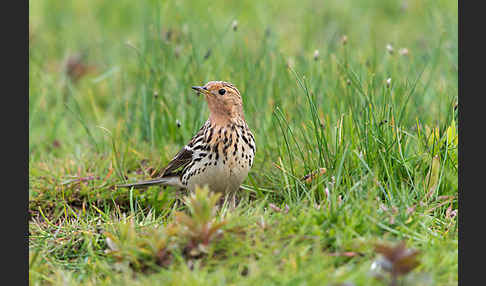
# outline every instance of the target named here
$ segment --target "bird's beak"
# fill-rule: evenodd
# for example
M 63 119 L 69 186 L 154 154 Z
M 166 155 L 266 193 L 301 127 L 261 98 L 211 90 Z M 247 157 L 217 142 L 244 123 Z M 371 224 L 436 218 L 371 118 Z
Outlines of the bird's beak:
M 206 94 L 208 93 L 207 89 L 201 86 L 192 86 L 192 89 L 196 91 L 197 93 L 197 95 L 202 94 Z

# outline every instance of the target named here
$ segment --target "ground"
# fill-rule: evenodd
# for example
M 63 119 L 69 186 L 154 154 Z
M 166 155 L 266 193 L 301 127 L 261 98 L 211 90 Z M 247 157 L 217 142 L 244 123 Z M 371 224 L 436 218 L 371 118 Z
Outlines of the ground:
M 458 78 L 457 3 L 452 1 L 289 1 L 127 1 L 42 1 L 29 1 L 29 276 L 31 285 L 148 285 L 164 283 L 181 285 L 393 285 L 395 278 L 404 285 L 454 285 L 458 284 L 457 169 L 457 118 Z M 254 166 L 241 189 L 238 205 L 234 210 L 204 189 L 186 196 L 171 188 L 152 187 L 146 190 L 115 189 L 116 183 L 154 177 L 203 124 L 209 113 L 203 98 L 195 96 L 190 87 L 214 80 L 233 82 L 242 93 L 246 118 L 258 144 Z

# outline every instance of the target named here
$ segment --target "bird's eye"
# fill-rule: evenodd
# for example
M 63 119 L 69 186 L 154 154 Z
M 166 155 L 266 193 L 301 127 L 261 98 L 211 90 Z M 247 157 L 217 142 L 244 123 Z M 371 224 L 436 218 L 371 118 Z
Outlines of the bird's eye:
M 221 95 L 224 95 L 226 91 L 225 89 L 221 89 L 217 92 Z

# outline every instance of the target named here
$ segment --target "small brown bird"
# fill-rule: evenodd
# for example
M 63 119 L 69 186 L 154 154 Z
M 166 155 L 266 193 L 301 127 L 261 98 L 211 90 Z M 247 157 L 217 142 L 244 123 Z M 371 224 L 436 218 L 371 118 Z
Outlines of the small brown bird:
M 210 81 L 205 86 L 192 86 L 197 93 L 205 96 L 210 112 L 209 118 L 197 133 L 183 149 L 179 151 L 166 167 L 159 178 L 130 184 L 118 185 L 118 187 L 133 187 L 138 188 L 158 184 L 174 186 L 192 191 L 198 186 L 202 187 L 207 185 L 211 191 L 234 195 L 246 178 L 253 163 L 256 150 L 254 137 L 245 121 L 242 98 L 237 88 L 230 83 L 222 81 Z

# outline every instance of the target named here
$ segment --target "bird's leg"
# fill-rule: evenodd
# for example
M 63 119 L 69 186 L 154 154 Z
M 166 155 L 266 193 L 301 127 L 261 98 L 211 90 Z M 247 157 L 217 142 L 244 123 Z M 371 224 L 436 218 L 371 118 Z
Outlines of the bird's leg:
M 175 194 L 177 199 L 182 200 L 183 200 L 184 196 L 188 193 L 186 189 L 182 188 L 176 188 Z
M 234 210 L 236 206 L 235 199 L 235 195 L 231 192 L 225 192 L 223 196 L 221 196 L 218 203 L 218 207 L 221 208 L 226 205 L 227 205 L 229 210 Z
M 232 199 L 232 203 L 231 208 L 233 211 L 236 207 L 236 193 L 232 193 L 231 195 Z

